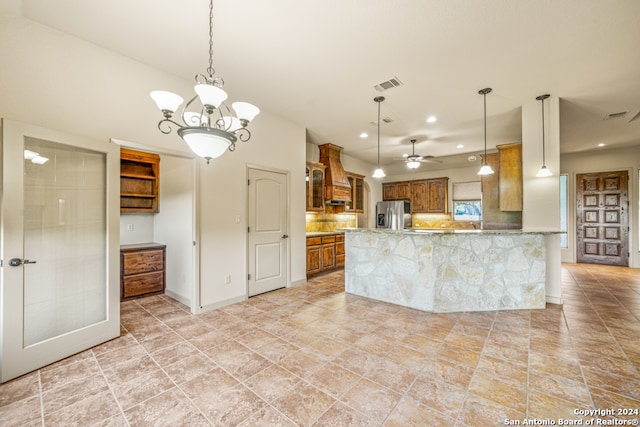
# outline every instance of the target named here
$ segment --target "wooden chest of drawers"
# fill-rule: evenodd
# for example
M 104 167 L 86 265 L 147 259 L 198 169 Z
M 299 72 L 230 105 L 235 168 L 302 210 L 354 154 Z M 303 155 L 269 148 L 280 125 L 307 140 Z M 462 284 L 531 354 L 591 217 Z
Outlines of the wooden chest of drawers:
M 162 244 L 153 243 L 143 244 L 125 245 L 121 246 L 121 266 L 121 300 L 150 295 L 155 294 L 164 293 L 166 281 L 165 280 L 165 270 L 166 246 Z

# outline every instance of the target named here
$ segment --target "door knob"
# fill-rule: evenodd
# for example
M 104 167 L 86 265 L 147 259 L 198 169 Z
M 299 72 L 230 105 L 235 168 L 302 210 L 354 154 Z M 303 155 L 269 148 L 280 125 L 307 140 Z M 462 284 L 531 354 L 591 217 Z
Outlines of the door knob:
M 287 234 L 283 234 L 282 239 L 287 239 L 289 236 Z
M 23 264 L 33 264 L 37 262 L 35 261 L 31 261 L 26 259 L 24 260 L 18 258 L 14 258 L 10 260 L 9 261 L 9 265 L 14 267 L 19 266 Z

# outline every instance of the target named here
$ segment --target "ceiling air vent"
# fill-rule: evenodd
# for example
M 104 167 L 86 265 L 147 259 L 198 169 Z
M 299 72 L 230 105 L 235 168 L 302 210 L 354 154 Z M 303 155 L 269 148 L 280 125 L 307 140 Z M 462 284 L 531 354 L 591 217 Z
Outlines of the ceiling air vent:
M 380 120 L 381 124 L 388 124 L 394 122 L 394 120 L 390 117 L 386 116 L 388 117 L 382 117 Z M 370 125 L 377 126 L 378 125 L 378 121 L 376 120 L 369 123 L 372 124 Z
M 374 85 L 374 87 L 377 91 L 382 92 L 389 89 L 403 85 L 403 83 L 396 77 L 394 77 L 386 81 L 384 81 L 376 85 Z
M 626 111 L 622 111 L 624 112 L 619 112 L 607 114 L 604 118 L 604 120 L 609 120 L 616 119 L 624 117 L 627 113 Z

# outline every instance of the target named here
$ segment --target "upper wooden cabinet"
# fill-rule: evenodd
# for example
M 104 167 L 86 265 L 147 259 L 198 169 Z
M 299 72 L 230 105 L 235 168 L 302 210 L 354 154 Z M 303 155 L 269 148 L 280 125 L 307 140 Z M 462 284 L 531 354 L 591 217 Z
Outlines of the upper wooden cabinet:
M 383 183 L 383 200 L 394 200 L 409 199 L 411 204 L 411 209 L 412 213 L 447 213 L 448 207 L 448 178 L 445 177 L 429 179 L 389 183 Z
M 121 179 L 120 183 L 121 203 L 121 213 L 155 213 L 159 212 L 159 191 L 160 169 L 160 155 L 121 148 Z
M 523 189 L 522 166 L 522 144 L 509 144 L 507 145 L 501 145 L 497 146 L 499 155 L 499 202 L 500 210 L 505 211 L 522 211 L 523 203 Z
M 306 211 L 311 212 L 322 212 L 325 210 L 324 189 L 324 180 L 325 166 L 319 163 L 306 162 L 306 178 L 307 182 L 306 189 Z
M 406 182 L 401 182 L 383 183 L 383 200 L 387 201 L 394 200 L 411 200 L 411 181 L 404 181 Z
M 351 186 L 351 201 L 345 203 L 345 211 L 348 212 L 360 213 L 364 213 L 364 177 L 365 176 L 349 172 L 346 172 L 348 181 Z
M 516 229 L 522 228 L 522 211 L 505 211 L 500 209 L 500 172 L 501 166 L 500 164 L 499 153 L 489 153 L 483 160 L 494 170 L 494 174 L 481 176 L 482 194 L 482 228 L 487 230 Z

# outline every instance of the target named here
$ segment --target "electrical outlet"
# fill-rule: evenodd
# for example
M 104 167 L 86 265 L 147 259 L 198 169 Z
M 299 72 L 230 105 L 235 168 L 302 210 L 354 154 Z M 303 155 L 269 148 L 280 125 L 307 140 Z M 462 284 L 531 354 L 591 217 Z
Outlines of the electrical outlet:
M 230 274 L 226 274 L 224 280 L 225 280 L 225 284 L 230 284 L 231 282 L 231 278 Z
M 133 231 L 134 229 L 134 225 L 132 224 L 127 224 L 127 231 Z
M 241 216 L 238 214 L 236 214 L 235 217 L 235 223 L 238 224 L 241 222 Z

